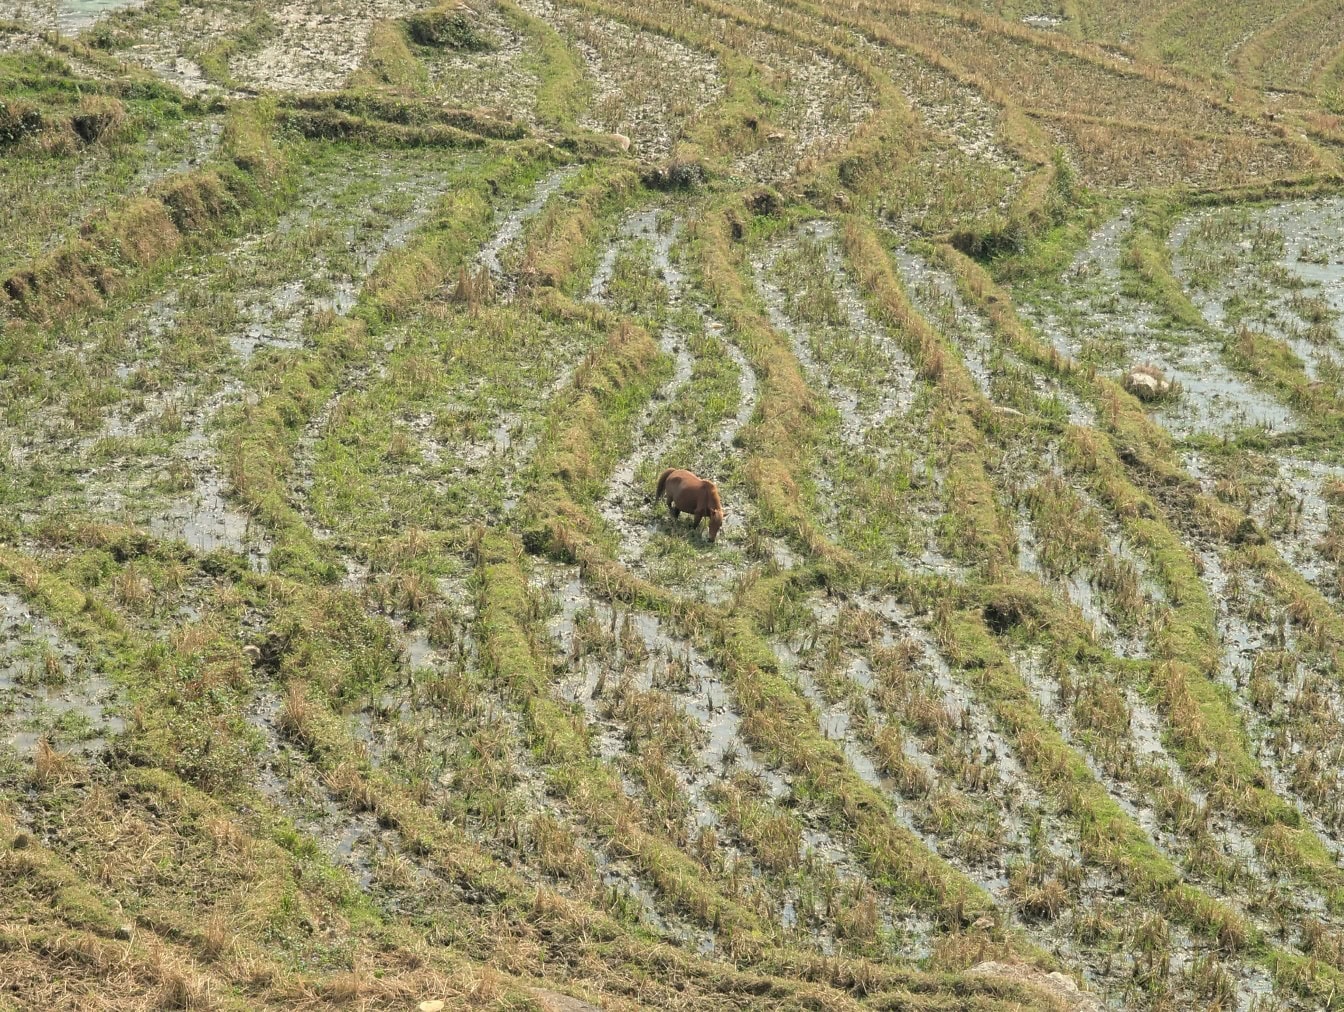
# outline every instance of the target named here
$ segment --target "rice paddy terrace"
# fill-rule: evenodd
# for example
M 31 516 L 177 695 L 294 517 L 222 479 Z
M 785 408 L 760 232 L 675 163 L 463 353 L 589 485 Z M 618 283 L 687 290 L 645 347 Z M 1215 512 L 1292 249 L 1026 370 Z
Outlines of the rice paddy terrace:
M 1344 1009 L 1344 8 L 1330 1 L 937 3 L 926 0 L 481 0 L 430 8 L 411 0 L 152 0 L 16 3 L 0 32 L 0 1008 L 1033 1009 Z M 715 546 L 651 500 L 657 474 L 672 465 L 716 479 L 730 516 Z

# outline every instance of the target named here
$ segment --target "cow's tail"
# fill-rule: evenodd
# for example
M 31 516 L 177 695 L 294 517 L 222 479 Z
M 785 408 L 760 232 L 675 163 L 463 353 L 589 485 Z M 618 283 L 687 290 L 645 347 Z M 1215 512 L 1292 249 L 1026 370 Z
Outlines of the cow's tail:
M 655 499 L 662 497 L 664 493 L 667 481 L 674 469 L 670 467 L 661 473 L 658 479 L 655 495 Z

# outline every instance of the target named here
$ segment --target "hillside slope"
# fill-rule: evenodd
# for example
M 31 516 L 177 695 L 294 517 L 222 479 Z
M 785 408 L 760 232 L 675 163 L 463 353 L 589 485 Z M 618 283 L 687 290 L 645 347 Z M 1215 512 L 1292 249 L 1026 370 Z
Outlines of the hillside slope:
M 412 0 L 150 0 L 142 6 L 20 4 L 0 37 L 0 1008 L 203 1008 L 860 1009 L 1344 1009 L 1344 684 L 1344 217 L 1338 4 L 963 4 L 876 0 L 482 0 L 426 8 Z M 715 479 L 729 515 L 716 545 L 652 498 L 658 473 L 673 465 Z

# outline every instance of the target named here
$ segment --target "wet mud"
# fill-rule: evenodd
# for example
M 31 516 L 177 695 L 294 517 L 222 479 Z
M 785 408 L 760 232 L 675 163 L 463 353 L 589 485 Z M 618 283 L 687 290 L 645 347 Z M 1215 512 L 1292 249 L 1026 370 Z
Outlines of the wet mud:
M 1292 411 L 1230 370 L 1222 359 L 1221 343 L 1203 334 L 1173 330 L 1152 307 L 1129 294 L 1120 270 L 1124 241 L 1132 226 L 1132 211 L 1127 210 L 1099 227 L 1062 276 L 1059 295 L 1040 300 L 1027 295 L 1022 310 L 1060 353 L 1121 375 L 1136 364 L 1153 364 L 1179 387 L 1178 394 L 1154 406 L 1153 416 L 1177 438 L 1203 434 L 1219 436 L 1245 428 L 1258 428 L 1270 433 L 1286 432 L 1296 426 Z
M 62 636 L 59 630 L 15 594 L 0 592 L 0 718 L 0 745 L 8 745 L 22 755 L 30 755 L 43 739 L 58 750 L 97 753 L 107 745 L 107 739 L 123 730 L 126 724 L 119 713 L 119 692 L 109 678 L 91 666 L 88 657 Z

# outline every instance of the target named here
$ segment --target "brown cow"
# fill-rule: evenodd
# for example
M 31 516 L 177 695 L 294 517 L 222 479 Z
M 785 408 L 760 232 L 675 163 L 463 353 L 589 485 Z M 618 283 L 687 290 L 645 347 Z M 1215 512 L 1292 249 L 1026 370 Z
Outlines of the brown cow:
M 702 519 L 709 517 L 708 538 L 714 543 L 723 524 L 725 515 L 716 484 L 712 481 L 700 478 L 688 470 L 669 468 L 659 475 L 655 497 L 661 498 L 665 497 L 674 519 L 684 512 L 693 514 L 697 529 Z

